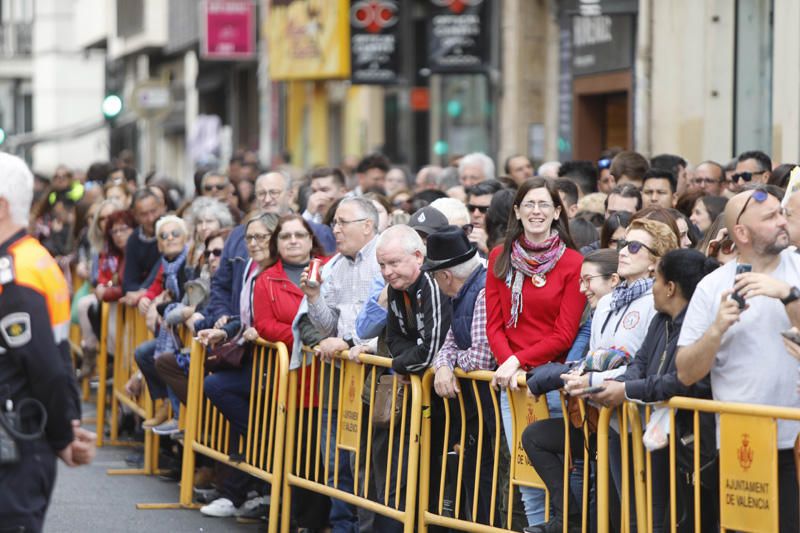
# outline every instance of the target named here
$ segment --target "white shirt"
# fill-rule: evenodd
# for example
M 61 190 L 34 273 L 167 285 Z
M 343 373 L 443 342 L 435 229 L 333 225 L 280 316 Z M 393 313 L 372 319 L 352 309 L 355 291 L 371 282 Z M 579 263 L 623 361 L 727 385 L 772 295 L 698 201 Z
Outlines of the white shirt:
M 713 398 L 718 401 L 763 404 L 796 408 L 800 407 L 800 396 L 796 390 L 797 361 L 788 354 L 783 344 L 780 332 L 792 327 L 784 306 L 778 299 L 759 296 L 747 300 L 749 307 L 743 311 L 738 322 L 732 325 L 722 337 L 719 349 L 710 372 Z M 715 320 L 720 303 L 721 292 L 734 286 L 735 271 L 738 261 L 732 261 L 705 277 L 698 285 L 688 307 L 678 343 L 679 347 L 692 345 L 699 340 Z M 780 254 L 781 262 L 770 276 L 800 287 L 800 256 L 787 249 Z M 800 430 L 800 422 L 778 421 L 778 449 L 793 448 L 795 438 Z

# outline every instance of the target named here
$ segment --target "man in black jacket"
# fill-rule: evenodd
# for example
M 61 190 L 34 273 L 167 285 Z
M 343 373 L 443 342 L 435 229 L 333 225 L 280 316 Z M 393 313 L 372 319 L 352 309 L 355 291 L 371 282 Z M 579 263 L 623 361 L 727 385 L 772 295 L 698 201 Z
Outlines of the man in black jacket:
M 425 255 L 425 248 L 419 235 L 409 226 L 400 225 L 391 227 L 380 236 L 377 245 L 377 258 L 382 274 L 389 285 L 388 296 L 387 343 L 393 360 L 392 369 L 399 374 L 421 374 L 430 366 L 444 341 L 451 323 L 451 305 L 449 299 L 443 294 L 431 273 L 422 272 L 421 268 Z

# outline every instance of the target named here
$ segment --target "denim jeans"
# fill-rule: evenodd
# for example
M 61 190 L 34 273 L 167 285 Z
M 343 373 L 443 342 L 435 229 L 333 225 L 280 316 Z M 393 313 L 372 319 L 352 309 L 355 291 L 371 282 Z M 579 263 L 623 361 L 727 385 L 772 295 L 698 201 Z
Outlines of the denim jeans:
M 159 399 L 167 398 L 168 394 L 166 385 L 160 377 L 157 372 L 155 364 L 155 356 L 156 340 L 150 340 L 143 343 L 136 348 L 134 354 L 136 362 L 146 381 L 151 399 L 155 401 Z
M 544 490 L 521 486 L 519 488 L 529 525 L 534 525 L 539 524 L 545 521 L 545 516 L 546 494 Z M 500 396 L 502 420 L 508 446 L 513 458 L 515 448 L 512 442 L 512 433 L 513 427 L 509 400 L 505 390 Z M 562 418 L 562 413 L 560 399 L 558 391 L 553 391 L 546 394 L 547 401 L 551 418 Z
M 206 396 L 231 424 L 229 453 L 238 452 L 238 446 L 239 437 L 246 435 L 248 422 L 252 369 L 252 357 L 245 356 L 241 369 L 223 370 L 207 376 L 204 380 L 204 391 Z

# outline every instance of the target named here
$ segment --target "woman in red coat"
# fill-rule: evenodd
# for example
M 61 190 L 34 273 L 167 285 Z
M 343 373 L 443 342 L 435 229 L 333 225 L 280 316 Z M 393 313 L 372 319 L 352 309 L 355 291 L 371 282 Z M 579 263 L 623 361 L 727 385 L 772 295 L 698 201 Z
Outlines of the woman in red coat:
M 490 252 L 486 284 L 487 335 L 490 346 L 499 366 L 491 385 L 517 390 L 517 376 L 535 367 L 554 361 L 564 361 L 577 335 L 586 300 L 579 290 L 582 256 L 575 249 L 569 232 L 567 215 L 558 193 L 544 178 L 531 178 L 522 185 L 515 196 L 505 243 Z M 544 522 L 544 491 L 520 487 L 529 525 Z M 501 400 L 504 428 L 511 449 L 511 417 L 507 394 L 502 394 Z M 551 414 L 560 416 L 560 403 L 557 392 L 550 400 Z

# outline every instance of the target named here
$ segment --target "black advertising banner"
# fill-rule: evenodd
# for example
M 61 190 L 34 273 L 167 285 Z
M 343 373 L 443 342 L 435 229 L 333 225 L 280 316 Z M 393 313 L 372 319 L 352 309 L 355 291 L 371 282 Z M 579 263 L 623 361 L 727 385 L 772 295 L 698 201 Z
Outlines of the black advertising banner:
M 484 71 L 489 59 L 489 30 L 490 4 L 489 0 L 430 0 L 430 14 L 428 46 L 429 67 L 432 72 L 467 73 Z
M 576 16 L 572 18 L 572 71 L 574 75 L 592 74 L 626 69 L 632 67 L 635 44 L 634 15 L 603 15 L 590 17 Z
M 354 84 L 373 84 L 384 85 L 397 83 L 400 69 L 400 18 L 398 0 L 351 0 L 350 11 L 350 27 L 351 79 Z

